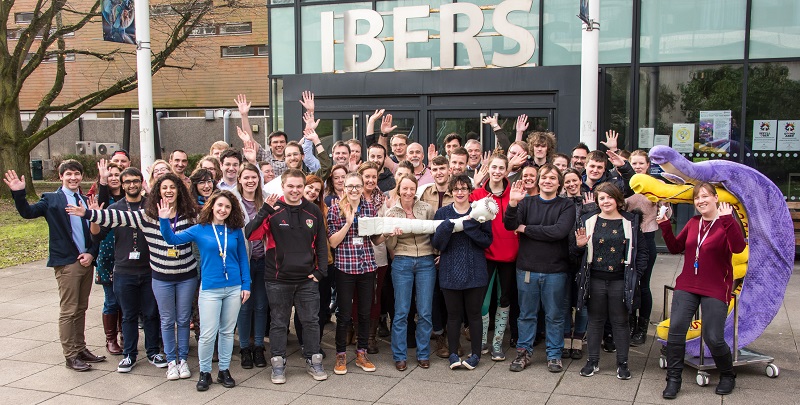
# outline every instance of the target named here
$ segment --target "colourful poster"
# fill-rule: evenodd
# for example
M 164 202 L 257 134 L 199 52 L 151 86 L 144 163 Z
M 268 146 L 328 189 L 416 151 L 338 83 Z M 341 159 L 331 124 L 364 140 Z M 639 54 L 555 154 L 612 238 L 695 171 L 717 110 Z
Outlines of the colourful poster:
M 681 124 L 673 124 L 672 144 L 672 148 L 679 153 L 694 153 L 695 124 L 685 123 Z
M 778 121 L 777 126 L 777 151 L 796 151 L 800 150 L 800 140 L 797 125 L 800 124 L 800 120 L 788 120 L 784 121 Z
M 134 21 L 134 0 L 102 0 L 102 18 L 103 40 L 112 42 L 136 44 L 136 37 Z
M 753 131 L 752 150 L 767 150 L 771 151 L 776 150 L 776 145 L 778 126 L 778 120 L 756 120 L 753 121 Z
M 644 149 L 648 149 L 653 147 L 654 135 L 654 128 L 639 128 L 639 140 L 638 144 L 639 148 Z
M 700 111 L 699 118 L 699 130 L 697 143 L 701 144 L 697 147 L 703 151 L 718 152 L 729 151 L 730 144 L 731 124 L 732 115 L 730 110 L 723 110 L 719 111 Z

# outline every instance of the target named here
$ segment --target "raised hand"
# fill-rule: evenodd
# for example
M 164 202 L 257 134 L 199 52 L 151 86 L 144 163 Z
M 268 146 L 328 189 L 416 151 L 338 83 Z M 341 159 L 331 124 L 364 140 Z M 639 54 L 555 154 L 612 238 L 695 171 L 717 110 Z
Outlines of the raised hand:
M 247 101 L 246 96 L 245 94 L 238 94 L 236 98 L 234 100 L 240 113 L 240 114 L 244 115 L 248 114 L 252 103 Z
M 277 202 L 279 198 L 278 194 L 270 194 L 266 196 L 265 200 L 265 204 L 269 205 L 271 207 L 275 208 Z
M 169 219 L 170 217 L 171 211 L 172 211 L 167 201 L 163 199 L 157 203 L 157 206 L 159 218 Z
M 363 162 L 359 159 L 355 159 L 355 157 L 350 157 L 348 168 L 349 172 L 356 172 L 361 164 Z
M 615 130 L 606 131 L 606 141 L 601 141 L 600 143 L 607 147 L 610 150 L 616 151 L 618 148 L 618 139 L 619 135 Z
M 586 229 L 582 227 L 582 228 L 577 229 L 575 233 L 577 246 L 579 247 L 583 247 L 587 245 L 589 240 L 591 238 L 591 234 L 587 234 Z
M 109 173 L 106 159 L 102 158 L 97 162 L 98 176 L 98 180 L 101 185 L 107 185 Z
M 79 198 L 78 203 L 77 207 L 76 205 L 69 204 L 65 207 L 65 211 L 70 215 L 81 217 L 83 217 L 85 214 L 87 210 L 82 204 L 80 199 Z
M 316 145 L 320 143 L 320 140 L 318 134 L 314 131 L 316 130 L 312 129 L 307 128 L 303 130 L 303 134 L 304 138 L 312 142 L 312 145 Z
M 255 142 L 251 141 L 246 141 L 242 150 L 243 157 L 249 162 L 253 164 L 257 164 L 257 148 Z M 238 126 L 236 130 L 239 130 Z
M 237 135 L 243 143 L 246 143 L 252 141 L 252 139 L 251 135 L 242 129 L 241 127 L 237 126 Z
M 302 98 L 299 102 L 305 109 L 313 115 L 315 108 L 315 98 L 313 92 L 309 91 L 302 91 Z
M 483 124 L 488 124 L 493 127 L 497 126 L 498 124 L 498 118 L 494 116 L 487 116 L 481 119 Z
M 525 163 L 529 157 L 529 155 L 520 153 L 516 155 L 509 160 L 509 171 L 511 167 L 519 167 Z
M 516 132 L 523 132 L 527 130 L 529 125 L 528 120 L 528 116 L 525 114 L 523 114 L 519 116 L 518 115 L 515 127 Z
M 388 114 L 383 117 L 381 124 L 380 131 L 384 134 L 388 134 L 394 131 L 397 127 L 396 125 L 392 126 L 392 119 L 393 119 L 391 114 Z
M 13 191 L 20 191 L 25 189 L 25 182 L 24 175 L 19 178 L 14 170 L 9 170 L 5 175 L 4 181 L 7 186 Z
M 340 206 L 344 215 L 347 224 L 353 224 L 354 220 L 355 211 L 351 205 L 349 199 L 346 198 L 341 201 Z
M 588 193 L 584 193 L 583 204 L 584 205 L 595 203 L 595 200 L 594 193 L 590 192 L 586 192 Z
M 98 200 L 95 195 L 90 195 L 92 196 L 88 196 L 87 201 L 88 209 L 95 210 L 100 210 L 103 208 L 104 204 L 98 204 Z
M 485 166 L 487 166 L 486 169 L 488 174 L 488 167 L 489 160 L 491 157 L 493 152 L 487 151 L 485 152 L 484 153 L 481 162 L 482 169 Z
M 429 144 L 428 151 L 428 162 L 430 165 L 430 162 L 436 157 L 440 155 L 436 149 L 436 145 L 434 144 Z
M 368 122 L 374 125 L 374 123 L 378 121 L 383 115 L 385 113 L 385 109 L 376 109 L 374 113 L 374 114 L 368 116 Z
M 522 180 L 518 180 L 512 184 L 510 191 L 509 197 L 510 201 L 516 204 L 526 197 L 527 193 L 525 190 Z
M 305 112 L 303 115 L 303 120 L 305 124 L 305 128 L 308 129 L 314 130 L 317 128 L 320 121 L 319 119 L 315 120 L 314 113 L 312 112 Z
M 488 175 L 488 165 L 484 163 L 481 166 L 477 173 L 475 174 L 474 179 L 476 186 L 480 185 L 487 177 Z
M 616 167 L 621 167 L 625 165 L 625 159 L 616 153 L 610 150 L 609 149 L 606 153 L 610 162 Z
M 720 202 L 718 208 L 719 216 L 730 215 L 732 215 L 733 211 L 734 211 L 733 207 L 730 203 L 724 202 Z

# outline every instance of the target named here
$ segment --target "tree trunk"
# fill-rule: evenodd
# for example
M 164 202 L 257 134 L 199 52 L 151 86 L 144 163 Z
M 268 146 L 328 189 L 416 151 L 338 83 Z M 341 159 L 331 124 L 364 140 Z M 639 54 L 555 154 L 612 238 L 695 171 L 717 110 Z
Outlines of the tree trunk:
M 30 160 L 28 142 L 24 136 L 18 104 L 15 102 L 0 105 L 0 172 L 3 177 L 8 170 L 15 170 L 19 176 L 25 175 L 27 196 L 31 197 L 36 196 L 32 181 L 30 165 Z M 4 183 L 0 187 L 0 197 L 9 198 L 11 195 L 10 190 Z

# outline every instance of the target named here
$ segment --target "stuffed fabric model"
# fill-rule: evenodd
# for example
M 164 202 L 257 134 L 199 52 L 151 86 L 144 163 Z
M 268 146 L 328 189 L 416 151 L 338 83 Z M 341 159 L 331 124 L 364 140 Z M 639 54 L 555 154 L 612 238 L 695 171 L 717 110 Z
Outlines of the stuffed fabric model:
M 443 221 L 439 220 L 427 220 L 385 217 L 373 217 L 371 218 L 359 218 L 359 236 L 367 236 L 392 233 L 396 228 L 400 228 L 404 233 L 421 234 L 433 234 L 438 226 Z M 474 201 L 471 205 L 472 209 L 469 215 L 453 220 L 455 224 L 453 232 L 458 232 L 463 231 L 463 220 L 472 218 L 482 223 L 494 219 L 499 212 L 499 208 L 496 202 L 489 197 Z

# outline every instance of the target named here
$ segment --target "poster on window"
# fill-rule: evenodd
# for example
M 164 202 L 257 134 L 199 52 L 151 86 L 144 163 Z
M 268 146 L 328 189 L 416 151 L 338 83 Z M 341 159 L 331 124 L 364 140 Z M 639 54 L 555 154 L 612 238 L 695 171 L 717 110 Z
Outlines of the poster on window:
M 654 135 L 654 146 L 657 145 L 670 146 L 670 135 Z
M 757 119 L 753 121 L 753 132 L 752 150 L 769 150 L 771 151 L 776 149 L 776 145 L 778 126 L 778 120 L 759 120 Z
M 694 147 L 695 129 L 694 124 L 683 123 L 681 124 L 673 124 L 672 143 L 672 148 L 679 153 L 694 153 Z
M 103 40 L 112 42 L 136 44 L 136 37 L 134 21 L 134 0 L 102 0 L 102 18 Z
M 730 147 L 731 119 L 732 115 L 730 110 L 722 111 L 700 111 L 699 118 L 699 130 L 698 137 L 699 149 L 710 152 L 728 152 Z
M 797 126 L 800 120 L 787 120 L 785 121 L 778 121 L 777 126 L 777 150 L 782 151 L 796 151 L 800 150 L 800 139 L 798 139 Z
M 639 148 L 644 149 L 648 149 L 653 147 L 654 132 L 654 128 L 639 128 L 639 137 L 638 142 Z

